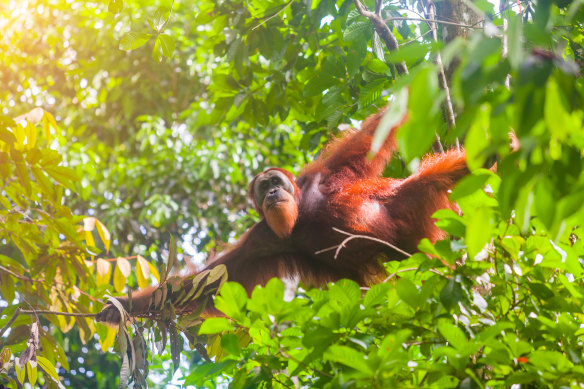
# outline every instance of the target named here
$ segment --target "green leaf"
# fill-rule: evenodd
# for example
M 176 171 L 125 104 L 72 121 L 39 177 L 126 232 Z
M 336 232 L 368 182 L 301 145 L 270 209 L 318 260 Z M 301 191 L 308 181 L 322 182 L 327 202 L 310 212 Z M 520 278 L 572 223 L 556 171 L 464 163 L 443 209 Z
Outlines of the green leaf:
M 42 169 L 36 166 L 31 166 L 31 170 L 34 176 L 36 181 L 39 185 L 41 189 L 46 195 L 48 198 L 52 198 L 54 195 L 54 189 L 53 185 L 51 181 L 45 174 Z
M 359 285 L 355 282 L 351 280 L 346 279 L 342 279 L 329 287 L 329 291 L 331 299 L 335 299 L 346 305 L 359 301 L 361 297 L 361 293 Z
M 465 219 L 453 211 L 451 210 L 443 209 L 435 212 L 432 216 L 433 218 L 438 219 L 435 223 L 437 227 L 441 229 L 451 235 L 458 237 L 464 237 L 466 233 L 466 223 Z
M 303 96 L 307 98 L 315 96 L 319 94 L 325 90 L 335 85 L 336 81 L 332 76 L 324 74 L 317 73 L 317 75 L 309 81 L 306 85 L 303 90 Z
M 198 387 L 203 386 L 205 382 L 210 382 L 215 376 L 223 372 L 229 372 L 238 362 L 232 359 L 227 359 L 214 363 L 208 363 L 197 366 L 186 378 L 183 385 L 194 385 Z
M 506 32 L 507 36 L 508 54 L 508 58 L 512 68 L 518 70 L 523 61 L 524 57 L 522 29 L 523 25 L 520 15 L 506 13 L 506 17 L 508 20 L 508 27 Z
M 60 382 L 59 377 L 56 370 L 54 366 L 48 359 L 41 356 L 37 356 L 37 361 L 39 366 L 52 378 L 57 382 Z
M 182 351 L 183 347 L 183 342 L 182 338 L 178 333 L 175 325 L 173 323 L 169 328 L 170 341 L 171 353 L 171 357 L 173 365 L 173 371 L 176 372 L 180 365 L 180 355 Z
M 400 152 L 408 162 L 409 161 L 426 153 L 435 139 L 435 131 L 438 127 L 438 115 L 440 111 L 440 101 L 437 77 L 432 66 L 428 65 L 421 69 L 414 75 L 409 88 L 408 113 L 408 119 L 405 124 L 401 126 L 396 135 Z
M 232 326 L 230 322 L 227 318 L 219 317 L 215 318 L 209 318 L 204 321 L 199 330 L 199 335 L 208 334 L 214 334 L 226 331 L 232 330 Z
M 152 29 L 158 32 L 160 32 L 167 19 L 168 11 L 165 10 L 159 6 L 153 14 L 148 16 L 147 20 L 149 24 Z
M 453 347 L 462 352 L 466 352 L 468 343 L 467 339 L 463 331 L 458 327 L 450 323 L 446 322 L 441 322 L 438 326 L 439 331 L 445 338 L 449 343 Z
M 449 310 L 455 308 L 462 297 L 462 289 L 459 283 L 454 279 L 456 278 L 451 278 L 446 285 L 442 290 L 440 294 L 440 299 L 443 305 Z
M 14 163 L 16 176 L 17 176 L 26 194 L 29 196 L 31 195 L 31 185 L 28 168 L 26 163 L 21 153 L 13 149 L 11 152 L 11 156 Z
M 330 345 L 333 340 L 338 337 L 331 329 L 320 326 L 313 330 L 309 329 L 304 335 L 302 342 L 306 347 L 313 347 L 317 348 L 324 347 Z
M 175 43 L 174 39 L 170 36 L 166 34 L 161 34 L 156 37 L 155 45 L 153 51 L 153 59 L 157 62 L 161 62 L 163 57 L 171 58 L 175 48 Z
M 140 47 L 146 43 L 150 39 L 151 35 L 149 34 L 137 32 L 130 32 L 125 34 L 120 41 L 119 45 L 119 49 L 127 51 L 134 50 Z
M 489 128 L 491 124 L 490 120 L 491 108 L 489 104 L 482 104 L 479 108 L 472 123 L 465 140 L 465 147 L 467 159 L 467 165 L 471 171 L 483 167 L 486 161 L 485 149 L 489 144 Z
M 409 305 L 414 308 L 420 307 L 425 301 L 420 301 L 420 294 L 418 290 L 414 284 L 410 280 L 402 278 L 397 281 L 396 285 L 396 289 L 399 297 L 403 300 Z
M 241 349 L 239 345 L 238 337 L 234 334 L 226 334 L 221 336 L 221 347 L 230 354 L 235 356 L 239 356 L 241 352 Z
M 383 77 L 367 83 L 361 89 L 359 93 L 359 107 L 364 108 L 374 103 L 381 98 L 382 93 L 386 88 L 389 82 Z
M 392 52 L 388 58 L 388 62 L 392 63 L 411 62 L 416 62 L 424 59 L 429 52 L 430 52 L 431 46 L 415 42 L 411 42 L 413 43 L 406 46 L 400 47 L 400 50 Z
M 75 172 L 71 169 L 66 167 L 60 166 L 44 166 L 43 168 L 45 172 L 65 187 L 75 192 L 75 187 L 73 183 L 74 181 L 78 181 L 78 177 Z
M 387 293 L 391 285 L 383 283 L 372 286 L 365 296 L 362 304 L 366 307 L 370 307 L 374 306 L 378 304 L 384 304 L 387 299 Z
M 350 41 L 355 40 L 364 41 L 364 38 L 370 34 L 372 29 L 371 23 L 367 20 L 359 21 L 349 24 L 343 32 L 343 39 L 346 41 Z
M 372 141 L 371 150 L 373 153 L 377 153 L 381 148 L 386 140 L 391 130 L 403 122 L 407 112 L 408 92 L 407 88 L 402 88 L 395 93 L 394 101 L 390 103 L 387 110 L 383 116 L 376 130 Z
M 352 348 L 345 346 L 337 345 L 333 345 L 327 349 L 323 356 L 325 360 L 337 362 L 357 370 L 363 374 L 369 376 L 373 376 L 373 371 L 367 362 L 367 358 L 364 353 L 359 352 Z
M 538 217 L 548 230 L 548 231 L 552 229 L 556 212 L 556 206 L 557 202 L 554 196 L 554 190 L 553 185 L 549 178 L 544 176 L 539 179 L 535 187 L 534 200 L 534 206 Z
M 215 307 L 228 316 L 237 320 L 242 317 L 248 299 L 246 291 L 239 283 L 231 282 L 226 282 L 221 288 L 220 294 L 215 299 Z
M 485 246 L 491 238 L 494 219 L 493 213 L 491 209 L 487 207 L 480 207 L 470 214 L 466 226 L 466 233 L 465 240 L 468 250 L 469 257 L 474 258 Z
M 382 61 L 385 61 L 385 46 L 381 39 L 375 30 L 373 36 L 373 41 L 372 45 L 374 53 L 377 58 Z
M 468 196 L 472 194 L 476 191 L 483 189 L 487 182 L 494 174 L 494 173 L 486 169 L 477 169 L 471 174 L 464 177 L 457 183 L 452 192 L 450 198 L 455 201 L 459 200 L 464 197 Z

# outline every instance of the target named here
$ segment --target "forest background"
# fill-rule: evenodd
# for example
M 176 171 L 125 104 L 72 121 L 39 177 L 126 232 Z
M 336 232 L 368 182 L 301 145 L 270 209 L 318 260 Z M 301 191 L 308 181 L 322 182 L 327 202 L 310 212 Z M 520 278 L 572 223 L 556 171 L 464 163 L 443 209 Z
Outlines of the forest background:
M 126 385 L 168 387 L 412 387 L 580 387 L 584 385 L 583 348 L 584 335 L 583 228 L 584 209 L 583 120 L 584 10 L 581 1 L 551 0 L 501 2 L 473 1 L 268 1 L 137 1 L 9 0 L 0 7 L 0 386 L 103 388 Z M 399 111 L 407 106 L 409 118 L 398 137 L 400 152 L 387 167 L 385 174 L 400 178 L 414 172 L 422 154 L 463 144 L 472 173 L 452 191 L 464 214 L 441 211 L 435 217 L 450 237 L 433 245 L 425 240 L 412 258 L 387 264 L 388 278 L 380 284 L 365 289 L 345 280 L 323 290 L 301 287 L 293 300 L 284 300 L 284 284 L 275 279 L 248 298 L 239 285 L 226 283 L 216 304 L 230 317 L 201 321 L 196 315 L 177 319 L 172 313 L 172 301 L 161 301 L 169 315 L 158 321 L 138 321 L 115 330 L 94 322 L 93 316 L 109 298 L 195 268 L 210 253 L 220 251 L 259 219 L 245 198 L 248 181 L 263 168 L 276 165 L 297 173 L 329 140 L 389 102 Z M 509 131 L 516 133 L 519 149 L 510 153 Z M 482 168 L 498 161 L 497 175 Z

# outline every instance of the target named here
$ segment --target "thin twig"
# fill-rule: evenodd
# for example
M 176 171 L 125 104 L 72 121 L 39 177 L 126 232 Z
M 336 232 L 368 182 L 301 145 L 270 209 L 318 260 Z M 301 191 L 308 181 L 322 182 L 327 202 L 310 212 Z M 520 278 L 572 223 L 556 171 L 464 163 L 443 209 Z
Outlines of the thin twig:
M 387 246 L 403 254 L 408 257 L 411 257 L 411 254 L 388 242 L 377 238 L 365 235 L 356 235 L 339 229 L 333 226 L 334 231 L 347 235 L 348 237 L 341 242 L 340 244 L 317 251 L 315 254 L 316 255 L 329 251 L 336 249 L 334 259 L 337 259 L 341 249 L 345 247 L 348 242 L 352 240 L 357 238 L 370 240 Z
M 407 21 L 417 21 L 429 23 L 436 23 L 450 25 L 464 28 L 473 29 L 479 29 L 482 27 L 476 27 L 472 25 L 468 25 L 459 23 L 446 21 L 442 20 L 434 20 L 425 18 L 405 17 L 391 17 L 384 19 L 385 22 L 394 21 L 398 21 L 402 20 Z
M 18 274 L 0 265 L 0 270 L 7 273 L 20 280 L 28 282 L 45 282 L 44 278 L 39 279 L 35 279 L 27 277 L 23 275 Z M 78 292 L 86 296 L 92 300 L 99 303 L 104 304 L 104 302 L 96 297 L 92 296 L 75 285 L 71 286 Z M 53 280 L 53 285 L 59 285 L 68 287 L 62 282 L 57 280 Z
M 44 279 L 35 279 L 18 274 L 2 266 L 0 266 L 0 271 L 6 272 L 7 273 L 20 280 L 30 282 L 44 282 Z
M 456 124 L 450 92 L 440 52 L 438 50 L 436 57 L 436 63 L 439 67 L 441 84 L 446 96 L 445 107 L 448 124 L 450 128 L 454 128 Z M 427 5 L 429 18 L 429 26 L 432 31 L 432 35 L 435 42 L 438 42 L 437 24 L 436 15 L 436 10 L 434 2 L 430 0 Z M 436 151 L 444 152 L 444 150 L 438 134 L 436 134 L 436 139 L 434 148 L 437 149 Z M 457 149 L 461 149 L 457 138 L 456 143 Z
M 281 9 L 268 17 L 259 24 L 253 27 L 251 31 L 255 30 L 275 17 L 281 13 L 292 4 L 294 0 L 290 0 L 289 2 L 284 5 Z
M 100 304 L 105 305 L 105 302 L 102 300 L 93 296 L 79 288 L 78 286 L 74 285 L 73 284 L 73 289 L 81 294 L 86 296 L 87 297 L 91 300 Z M 60 283 L 62 286 L 66 286 L 66 285 L 58 281 L 54 281 L 58 284 Z
M 391 274 L 385 279 L 381 282 L 383 283 L 386 283 L 398 274 L 401 273 L 418 270 L 418 268 L 406 268 L 398 270 L 397 271 Z M 428 271 L 432 272 L 439 275 L 443 275 L 442 273 L 435 269 L 428 269 Z
M 429 30 L 421 34 L 413 39 L 410 40 L 401 44 L 401 46 L 404 46 L 414 42 L 418 42 L 420 38 L 422 38 L 426 35 L 432 33 L 432 30 L 429 29 Z
M 119 258 L 123 258 L 127 260 L 134 259 L 138 258 L 138 255 L 134 255 L 136 256 L 122 257 L 110 258 L 104 259 L 106 258 L 100 258 L 93 260 L 87 262 L 96 263 L 100 259 L 109 262 L 114 262 L 118 260 Z
M 359 13 L 363 16 L 367 17 L 373 25 L 376 32 L 383 41 L 390 52 L 398 51 L 399 45 L 397 40 L 381 16 L 368 10 L 366 6 L 359 0 L 354 0 L 354 3 Z M 396 64 L 396 68 L 399 75 L 408 74 L 408 69 L 404 61 Z
M 94 317 L 97 315 L 93 313 L 76 313 L 64 312 L 45 310 L 21 310 L 20 312 L 21 314 L 34 315 L 40 314 L 57 315 L 62 316 L 83 317 Z
M 444 344 L 448 342 L 445 340 L 422 340 L 424 341 L 419 341 L 405 342 L 404 344 L 408 346 L 418 345 L 427 344 Z
M 22 310 L 19 306 L 15 311 L 12 317 L 7 323 L 0 331 L 0 336 L 1 338 L 6 331 L 7 331 L 17 318 L 21 312 Z
M 162 33 L 169 22 L 170 20 L 173 9 L 174 4 L 174 0 L 173 0 L 171 4 L 168 17 L 164 23 L 160 28 L 158 31 L 158 34 Z

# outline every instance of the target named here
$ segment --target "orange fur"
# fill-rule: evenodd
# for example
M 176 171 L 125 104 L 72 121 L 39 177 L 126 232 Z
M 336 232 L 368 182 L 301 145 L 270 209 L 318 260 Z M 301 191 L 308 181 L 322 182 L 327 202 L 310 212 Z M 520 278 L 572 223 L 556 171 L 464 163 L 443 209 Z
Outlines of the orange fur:
M 294 226 L 298 217 L 298 207 L 294 198 L 292 195 L 285 192 L 289 199 L 288 201 L 281 202 L 268 208 L 265 206 L 262 207 L 265 218 L 267 223 L 271 229 L 278 237 L 283 238 L 290 236 Z

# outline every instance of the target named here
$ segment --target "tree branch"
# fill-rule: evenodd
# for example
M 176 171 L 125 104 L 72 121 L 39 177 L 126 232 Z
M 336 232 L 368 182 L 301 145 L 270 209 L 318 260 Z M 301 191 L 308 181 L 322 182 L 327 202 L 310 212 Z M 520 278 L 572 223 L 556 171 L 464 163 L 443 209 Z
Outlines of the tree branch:
M 94 317 L 97 315 L 93 313 L 76 313 L 64 312 L 45 310 L 22 310 L 21 309 L 20 314 L 34 315 L 41 314 L 58 315 L 62 316 L 83 317 Z
M 20 280 L 30 282 L 42 282 L 45 280 L 43 279 L 35 279 L 18 274 L 2 266 L 0 266 L 0 271 L 6 272 L 7 273 Z
M 385 22 L 394 21 L 398 21 L 402 20 L 407 21 L 407 20 L 412 21 L 419 21 L 429 23 L 434 23 L 450 25 L 464 28 L 473 29 L 482 29 L 481 27 L 477 27 L 472 25 L 469 25 L 453 22 L 441 20 L 434 20 L 426 18 L 403 17 L 391 17 L 384 20 Z
M 275 17 L 281 13 L 292 4 L 294 0 L 290 0 L 288 3 L 284 4 L 284 5 L 282 8 L 263 20 L 262 22 L 252 28 L 252 31 L 255 30 Z
M 436 57 L 436 62 L 440 71 L 440 81 L 442 89 L 445 91 L 446 99 L 444 104 L 445 106 L 446 115 L 449 128 L 452 128 L 456 125 L 454 112 L 449 88 L 440 52 L 438 50 Z M 427 5 L 430 23 L 429 24 L 432 31 L 432 35 L 435 42 L 438 41 L 436 18 L 436 10 L 434 2 L 430 0 Z M 438 135 L 436 135 L 435 148 L 439 148 L 442 153 L 444 151 Z M 461 149 L 457 138 L 456 143 L 457 148 Z
M 397 40 L 381 16 L 368 10 L 366 6 L 359 0 L 354 0 L 355 7 L 361 15 L 367 17 L 373 25 L 376 32 L 383 41 L 390 52 L 398 51 L 399 47 Z M 398 74 L 408 74 L 408 70 L 405 62 L 395 64 Z
M 12 317 L 7 323 L 0 331 L 0 337 L 7 331 L 17 318 L 21 312 L 22 310 L 19 306 L 15 311 Z

